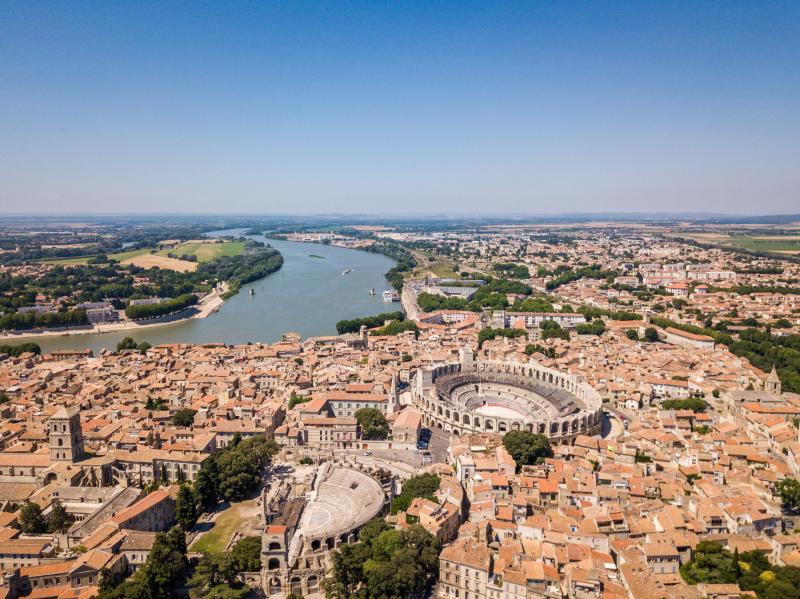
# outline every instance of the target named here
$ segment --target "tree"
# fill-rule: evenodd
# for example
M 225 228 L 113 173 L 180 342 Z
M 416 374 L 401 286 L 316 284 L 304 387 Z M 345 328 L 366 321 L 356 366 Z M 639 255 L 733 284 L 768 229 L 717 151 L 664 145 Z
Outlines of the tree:
M 527 336 L 527 332 L 525 329 L 515 328 L 496 328 L 486 327 L 488 328 L 481 329 L 478 334 L 478 339 L 479 347 L 482 347 L 484 342 L 500 337 L 508 338 L 512 339 Z
M 204 467 L 199 471 L 194 484 L 194 491 L 197 502 L 204 510 L 209 511 L 217 503 L 218 497 L 218 492 L 214 480 L 215 476 L 211 473 L 211 467 Z M 214 463 L 214 468 L 217 466 Z
M 800 509 L 800 481 L 792 478 L 786 478 L 776 483 L 776 490 L 782 501 L 784 508 L 794 511 Z
M 102 594 L 111 592 L 119 583 L 119 581 L 115 575 L 106 567 L 100 569 L 98 580 L 98 591 Z
M 434 493 L 438 490 L 440 483 L 440 478 L 433 474 L 422 474 L 410 478 L 403 484 L 402 493 L 393 499 L 391 505 L 391 513 L 395 513 L 398 511 L 406 511 L 415 498 L 422 497 L 434 500 Z
M 257 536 L 249 536 L 239 540 L 227 556 L 232 563 L 237 573 L 246 572 L 255 572 L 260 570 L 261 564 L 261 538 Z
M 148 350 L 152 347 L 150 343 L 144 342 L 137 344 L 132 337 L 126 336 L 122 341 L 117 344 L 117 352 L 122 352 L 126 350 L 136 350 L 142 353 L 146 352 Z
M 37 534 L 47 532 L 47 524 L 42 514 L 42 511 L 39 505 L 30 501 L 26 501 L 21 508 L 19 519 L 20 529 L 22 533 Z
M 182 583 L 185 569 L 187 565 L 185 536 L 180 527 L 173 527 L 169 532 L 157 534 L 151 551 L 144 565 L 129 579 L 115 586 L 105 583 L 106 589 L 100 589 L 98 599 L 167 599 L 171 597 L 173 590 Z
M 385 598 L 389 599 L 419 596 L 438 569 L 439 544 L 437 539 L 419 525 L 413 525 L 401 531 L 390 529 L 385 524 L 372 526 L 371 534 L 365 535 L 363 528 L 359 543 L 344 546 L 333 554 L 332 576 L 322 584 L 328 597 L 335 599 L 347 599 L 355 597 L 370 599 Z
M 303 397 L 297 395 L 293 392 L 291 395 L 288 406 L 289 410 L 293 409 L 296 405 L 305 403 L 311 400 L 311 397 Z
M 189 408 L 184 408 L 176 412 L 173 417 L 173 422 L 176 426 L 187 427 L 191 426 L 193 424 L 195 415 L 197 411 Z
M 55 499 L 52 504 L 51 510 L 48 521 L 48 532 L 58 532 L 62 533 L 66 532 L 72 523 L 73 519 L 68 513 L 59 499 Z
M 157 399 L 150 397 L 146 400 L 145 409 L 153 411 L 160 411 L 168 409 L 161 399 Z
M 553 453 L 549 441 L 545 435 L 532 433 L 527 431 L 510 431 L 503 436 L 503 444 L 505 448 L 516 462 L 518 471 L 522 466 L 539 463 L 548 457 L 552 457 Z
M 333 560 L 332 577 L 322 583 L 328 597 L 336 599 L 348 599 L 358 596 L 357 592 L 363 583 L 364 579 L 363 565 L 371 558 L 371 545 L 367 542 L 362 541 L 355 544 L 346 544 L 333 554 Z
M 165 596 L 169 596 L 171 589 L 178 580 L 187 564 L 185 555 L 186 549 L 185 535 L 181 527 L 174 527 L 166 533 L 158 533 L 147 561 L 143 568 L 146 577 L 150 583 L 151 588 L 162 589 Z
M 661 402 L 661 407 L 666 410 L 690 410 L 695 413 L 700 412 L 705 412 L 708 407 L 708 403 L 704 400 L 700 398 L 688 398 L 684 399 L 675 399 L 665 400 Z
M 261 538 L 256 536 L 241 538 L 229 553 L 211 554 L 204 554 L 198 563 L 190 583 L 192 597 L 216 597 L 220 599 L 231 599 L 245 596 L 249 590 L 240 579 L 241 573 L 259 571 L 260 567 Z
M 628 329 L 625 334 L 628 339 L 635 341 L 639 341 L 639 337 L 638 332 L 634 329 Z
M 186 531 L 190 530 L 195 524 L 197 520 L 196 502 L 196 498 L 189 485 L 182 484 L 178 492 L 176 503 L 175 518 L 179 525 Z
M 601 336 L 605 331 L 605 323 L 601 320 L 595 320 L 590 323 L 576 325 L 576 332 L 581 335 L 590 335 Z
M 680 572 L 685 581 L 690 584 L 707 583 L 736 583 L 736 573 L 732 561 L 732 554 L 717 543 L 709 541 L 701 541 L 696 547 L 691 561 L 680 567 Z
M 133 350 L 137 349 L 137 344 L 135 340 L 130 336 L 126 336 L 123 340 L 118 343 L 116 348 L 118 353 L 127 350 Z
M 539 327 L 541 331 L 541 339 L 545 340 L 553 338 L 557 339 L 561 339 L 569 341 L 570 337 L 569 332 L 563 329 L 556 321 L 546 320 L 540 323 Z
M 207 471 L 207 480 L 204 480 L 204 502 L 214 502 L 221 497 L 231 501 L 236 501 L 244 499 L 258 488 L 263 470 L 277 451 L 275 443 L 262 436 L 243 439 L 237 434 L 226 447 L 206 460 L 200 472 Z
M 355 417 L 361 430 L 362 438 L 369 440 L 382 440 L 387 438 L 389 433 L 389 425 L 383 413 L 379 410 L 375 408 L 364 408 L 356 411 Z
M 414 331 L 417 338 L 419 335 L 419 327 L 414 321 L 408 320 L 393 320 L 384 326 L 370 331 L 370 335 L 376 335 L 389 336 L 398 335 L 408 331 Z
M 659 341 L 658 330 L 653 327 L 647 327 L 644 332 L 644 339 L 648 342 L 655 342 Z

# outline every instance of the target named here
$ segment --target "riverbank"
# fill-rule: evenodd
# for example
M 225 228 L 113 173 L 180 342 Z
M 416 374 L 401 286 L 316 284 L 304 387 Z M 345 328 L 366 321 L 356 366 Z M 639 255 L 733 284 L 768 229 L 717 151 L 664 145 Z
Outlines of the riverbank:
M 62 350 L 77 350 L 90 349 L 97 355 L 104 349 L 113 349 L 126 337 L 132 337 L 138 343 L 147 342 L 154 346 L 163 344 L 250 343 L 271 343 L 279 340 L 286 331 L 295 331 L 303 338 L 336 334 L 336 323 L 340 320 L 375 315 L 386 311 L 389 306 L 382 301 L 380 294 L 372 296 L 369 292 L 371 288 L 382 289 L 388 284 L 383 274 L 395 264 L 391 259 L 375 253 L 318 245 L 312 251 L 307 244 L 274 240 L 271 245 L 284 257 L 283 267 L 268 276 L 242 285 L 239 293 L 219 303 L 218 311 L 208 318 L 191 318 L 161 322 L 156 326 L 141 326 L 96 334 L 66 335 L 63 331 L 36 339 L 15 335 L 2 339 L 0 343 L 18 345 L 27 342 L 37 342 L 44 354 Z M 213 231 L 214 236 L 241 236 L 241 230 Z M 347 276 L 340 275 L 347 267 L 354 270 Z M 326 259 L 310 258 L 309 253 L 320 255 Z M 257 241 L 267 242 L 263 237 L 256 237 Z
M 31 339 L 56 336 L 67 337 L 128 331 L 132 332 L 166 326 L 197 319 L 206 318 L 221 308 L 224 303 L 222 298 L 229 288 L 227 283 L 223 282 L 211 292 L 203 297 L 194 305 L 181 312 L 187 312 L 186 316 L 178 317 L 171 315 L 149 321 L 134 321 L 128 320 L 117 322 L 101 324 L 80 328 L 68 328 L 35 332 L 23 331 L 16 333 L 3 332 L 0 336 L 0 341 L 8 341 L 15 340 L 26 341 Z
M 419 321 L 419 317 L 420 311 L 413 292 L 407 281 L 400 295 L 402 308 L 405 313 L 408 320 Z

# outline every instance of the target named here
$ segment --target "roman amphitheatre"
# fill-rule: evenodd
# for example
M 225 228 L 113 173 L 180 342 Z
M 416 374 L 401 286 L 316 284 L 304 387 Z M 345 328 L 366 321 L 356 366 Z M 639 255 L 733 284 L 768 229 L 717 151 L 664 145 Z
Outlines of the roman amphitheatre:
M 437 427 L 457 435 L 481 432 L 493 432 L 502 433 L 519 430 L 543 434 L 554 444 L 571 442 L 578 435 L 598 435 L 601 427 L 602 401 L 598 393 L 580 377 L 562 373 L 545 367 L 533 361 L 527 362 L 476 361 L 471 351 L 462 349 L 459 362 L 421 369 L 417 372 L 411 392 L 414 405 L 422 412 L 425 426 Z
M 355 468 L 323 463 L 310 474 L 295 473 L 280 481 L 276 487 L 263 495 L 264 517 L 267 524 L 262 542 L 262 585 L 268 596 L 289 592 L 299 595 L 319 593 L 321 583 L 332 566 L 331 552 L 345 545 L 355 543 L 363 525 L 380 514 L 386 506 L 386 491 L 382 483 L 369 474 Z

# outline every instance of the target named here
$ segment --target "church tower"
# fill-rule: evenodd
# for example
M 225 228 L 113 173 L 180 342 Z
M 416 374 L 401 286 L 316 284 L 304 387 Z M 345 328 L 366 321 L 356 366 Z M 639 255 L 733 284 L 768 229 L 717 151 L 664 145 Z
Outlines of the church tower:
M 51 461 L 65 461 L 73 463 L 82 457 L 84 450 L 84 446 L 80 422 L 79 410 L 74 409 L 60 408 L 49 420 L 50 430 L 49 434 L 50 456 Z
M 765 383 L 764 390 L 766 393 L 776 398 L 780 398 L 782 392 L 782 388 L 780 379 L 777 373 L 775 366 L 773 368 L 767 379 Z

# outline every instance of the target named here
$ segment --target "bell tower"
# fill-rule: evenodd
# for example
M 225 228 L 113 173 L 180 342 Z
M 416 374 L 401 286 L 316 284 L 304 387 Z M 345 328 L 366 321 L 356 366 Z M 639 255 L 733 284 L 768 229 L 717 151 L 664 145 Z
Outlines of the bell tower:
M 770 395 L 776 398 L 780 398 L 782 391 L 782 387 L 781 382 L 774 365 L 773 368 L 765 382 L 764 391 Z
M 73 409 L 61 408 L 49 418 L 49 436 L 50 456 L 51 462 L 64 461 L 74 463 L 82 457 L 84 452 L 84 445 L 80 423 L 79 410 Z

